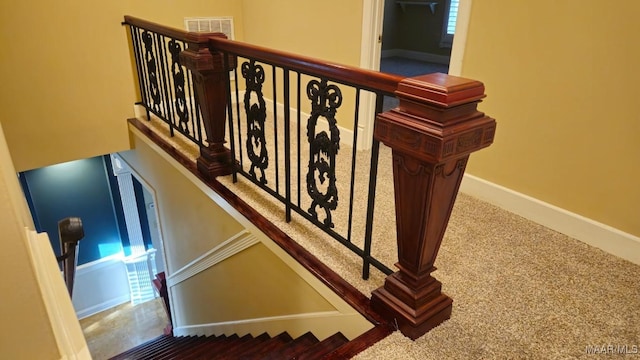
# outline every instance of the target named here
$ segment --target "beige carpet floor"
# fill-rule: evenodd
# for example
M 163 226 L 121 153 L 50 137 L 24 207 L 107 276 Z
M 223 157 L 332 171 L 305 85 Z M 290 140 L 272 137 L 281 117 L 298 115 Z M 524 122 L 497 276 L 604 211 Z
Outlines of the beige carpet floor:
M 640 352 L 640 266 L 633 264 L 465 194 L 461 193 L 456 202 L 436 264 L 438 269 L 433 275 L 443 283 L 443 291 L 454 299 L 452 318 L 414 342 L 397 332 L 358 355 L 356 359 L 553 359 L 593 358 L 589 351 L 602 351 L 604 346 L 609 358 L 623 357 L 617 352 Z M 283 222 L 283 207 L 240 176 L 239 183 L 233 184 L 229 176 L 221 181 L 323 261 L 367 296 L 384 282 L 384 274 L 374 269 L 368 281 L 361 279 L 361 260 L 329 237 L 310 228 L 300 216 L 294 215 L 291 223 Z M 390 150 L 382 147 L 374 224 L 373 252 L 375 256 L 393 269 L 396 254 Z M 355 194 L 353 243 L 360 241 L 363 227 L 366 192 L 359 191 Z M 366 165 L 358 171 L 356 187 L 360 189 L 368 184 L 367 153 L 357 153 L 357 163 Z M 350 168 L 350 148 L 342 146 L 340 152 L 347 157 L 338 162 L 338 179 Z M 338 207 L 335 213 L 336 230 L 343 231 L 346 226 L 337 219 L 344 219 L 349 210 Z M 176 137 L 171 141 L 195 158 L 197 149 Z M 348 203 L 348 195 L 342 195 L 342 204 Z M 341 185 L 339 194 L 349 194 Z M 152 127 L 163 126 L 152 120 Z

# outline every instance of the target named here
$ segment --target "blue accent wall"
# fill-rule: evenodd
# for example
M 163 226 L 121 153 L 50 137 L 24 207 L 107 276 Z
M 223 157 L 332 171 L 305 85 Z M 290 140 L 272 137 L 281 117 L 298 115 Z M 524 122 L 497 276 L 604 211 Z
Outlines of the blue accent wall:
M 94 261 L 103 257 L 119 253 L 122 249 L 122 244 L 114 200 L 115 196 L 120 205 L 119 193 L 112 195 L 108 173 L 104 157 L 95 157 L 46 167 L 21 173 L 21 181 L 35 221 L 36 229 L 41 232 L 46 231 L 50 238 L 56 255 L 60 255 L 60 247 L 58 229 L 58 221 L 67 217 L 73 216 L 82 218 L 85 236 L 79 243 L 78 265 Z

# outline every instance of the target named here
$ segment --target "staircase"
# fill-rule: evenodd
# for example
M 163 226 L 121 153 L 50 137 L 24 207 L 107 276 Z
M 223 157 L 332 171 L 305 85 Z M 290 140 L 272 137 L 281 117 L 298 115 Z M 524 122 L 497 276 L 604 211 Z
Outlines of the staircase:
M 156 360 L 173 359 L 242 359 L 246 360 L 257 359 L 296 359 L 305 360 L 331 358 L 330 353 L 350 341 L 344 335 L 338 332 L 320 342 L 310 331 L 294 340 L 288 333 L 284 332 L 272 338 L 266 332 L 256 337 L 246 335 L 241 337 L 237 335 L 225 336 L 195 336 L 175 337 L 168 335 L 164 335 L 136 347 L 114 357 L 110 360 L 119 360 L 150 359 Z

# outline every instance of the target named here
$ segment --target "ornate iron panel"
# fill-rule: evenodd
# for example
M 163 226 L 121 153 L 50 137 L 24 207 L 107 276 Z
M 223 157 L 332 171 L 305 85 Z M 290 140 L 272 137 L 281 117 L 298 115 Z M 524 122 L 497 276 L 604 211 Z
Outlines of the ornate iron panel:
M 262 85 L 265 80 L 265 75 L 263 67 L 252 60 L 242 64 L 242 74 L 245 79 L 246 89 L 244 97 L 244 107 L 247 119 L 247 133 L 246 146 L 248 157 L 251 162 L 251 166 L 249 174 L 261 183 L 266 185 L 267 181 L 265 174 L 265 170 L 268 166 L 268 156 L 265 135 L 266 107 L 262 91 Z M 256 168 L 260 170 L 260 177 L 259 180 L 255 172 Z M 252 103 L 252 92 L 258 101 Z
M 331 228 L 335 227 L 332 221 L 331 210 L 336 210 L 338 203 L 338 194 L 335 175 L 336 157 L 339 149 L 340 135 L 337 125 L 336 112 L 342 101 L 341 90 L 335 85 L 328 85 L 326 78 L 320 81 L 312 80 L 307 84 L 307 95 L 312 103 L 312 111 L 307 126 L 307 135 L 310 146 L 309 169 L 307 176 L 307 191 L 312 200 L 311 206 L 307 211 L 318 221 L 317 207 L 324 209 L 325 213 L 324 225 Z M 317 119 L 322 116 L 328 121 L 330 135 L 326 131 L 316 132 Z M 325 193 L 319 189 L 318 182 L 322 185 L 328 181 Z
M 150 96 L 153 101 L 153 110 L 158 112 L 162 109 L 160 108 L 161 96 L 158 82 L 157 65 L 155 56 L 153 50 L 154 47 L 152 33 L 145 30 L 142 33 L 142 39 L 145 46 L 145 58 L 147 73 L 149 81 L 149 88 Z
M 189 134 L 188 121 L 189 123 L 189 117 L 185 94 L 185 73 L 179 59 L 179 55 L 182 50 L 181 44 L 174 39 L 168 42 L 168 47 L 171 54 L 171 69 L 175 94 L 175 98 L 174 102 L 176 113 L 179 119 L 179 124 L 177 124 L 180 130 Z

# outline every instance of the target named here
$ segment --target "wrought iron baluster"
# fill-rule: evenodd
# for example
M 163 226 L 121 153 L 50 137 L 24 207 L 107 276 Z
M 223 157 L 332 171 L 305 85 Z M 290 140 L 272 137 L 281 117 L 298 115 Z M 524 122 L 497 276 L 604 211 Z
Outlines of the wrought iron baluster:
M 236 113 L 239 123 L 240 121 L 240 90 L 238 84 L 238 70 L 237 68 L 233 70 L 233 80 L 235 84 L 236 100 Z M 236 162 L 235 137 L 233 133 L 233 117 L 229 117 L 229 140 L 231 143 L 231 156 L 233 156 L 233 163 L 235 164 Z M 233 172 L 231 175 L 234 183 L 238 182 L 238 166 L 233 166 Z M 240 168 L 242 168 L 242 151 L 239 151 L 240 155 Z M 228 61 L 228 58 L 225 62 L 225 66 L 227 66 Z M 238 133 L 240 132 L 240 128 L 238 128 Z M 231 99 L 231 97 L 228 98 Z
M 227 103 L 227 115 L 229 127 L 230 141 L 230 151 L 231 155 L 232 163 L 235 164 L 235 144 L 233 135 L 234 131 L 233 122 L 233 113 L 231 97 L 231 90 L 230 77 L 229 72 L 225 71 L 227 98 L 229 100 Z M 223 53 L 223 63 L 224 69 L 229 69 L 230 65 L 229 56 L 231 55 L 228 53 Z M 235 166 L 232 167 L 232 178 L 234 183 L 238 182 L 237 181 L 237 171 Z M 237 130 L 240 134 L 240 125 Z M 240 116 L 238 116 L 238 122 L 240 122 Z M 236 88 L 237 86 L 237 77 L 236 79 Z
M 235 85 L 236 112 L 239 125 L 241 122 L 241 115 L 240 117 L 241 112 L 240 108 L 239 91 L 238 72 L 237 68 L 233 70 Z M 235 141 L 235 136 L 233 132 L 233 127 L 231 121 L 233 120 L 230 120 L 229 136 L 232 143 Z M 234 184 L 237 181 L 237 171 L 238 167 L 236 166 L 232 175 Z M 240 160 L 240 169 L 242 169 L 243 159 L 242 150 L 238 151 Z M 234 164 L 236 159 L 235 145 L 231 144 L 232 153 L 234 157 Z M 238 134 L 240 134 L 242 129 L 238 125 Z
M 377 184 L 377 175 L 379 159 L 379 149 L 380 143 L 378 140 L 374 139 L 372 144 L 370 168 L 367 210 L 364 244 L 363 265 L 363 279 L 367 280 L 369 278 L 370 268 L 373 259 L 371 256 L 371 249 L 375 201 L 376 188 Z M 375 116 L 383 111 L 384 95 L 378 93 L 376 99 Z M 384 273 L 388 275 L 392 273 L 391 269 L 386 268 L 386 270 L 381 269 Z
M 142 61 L 142 50 L 140 47 L 140 42 L 139 38 L 140 34 L 140 30 L 136 26 L 131 26 L 131 32 L 132 42 L 134 50 L 134 55 L 138 76 L 139 90 L 140 88 L 141 103 L 145 108 L 147 120 L 150 120 L 150 115 L 148 109 L 148 105 L 146 85 L 143 66 Z
M 338 203 L 338 193 L 335 174 L 336 158 L 339 149 L 340 135 L 335 116 L 337 109 L 342 104 L 342 97 L 340 89 L 335 85 L 328 85 L 326 78 L 320 81 L 312 80 L 307 84 L 307 96 L 312 102 L 312 110 L 307 127 L 307 134 L 310 147 L 309 161 L 307 177 L 307 191 L 312 200 L 311 206 L 307 211 L 318 221 L 316 208 L 321 207 L 325 212 L 324 225 L 330 228 L 335 227 L 332 221 L 331 210 L 336 210 Z M 330 135 L 326 131 L 316 132 L 316 127 L 318 120 L 321 116 L 327 120 L 329 127 Z M 322 193 L 318 186 L 318 181 L 322 184 L 328 181 L 326 192 Z
M 244 97 L 244 107 L 247 120 L 247 132 L 246 147 L 247 155 L 252 164 L 248 173 L 262 184 L 267 184 L 265 170 L 268 166 L 268 154 L 266 146 L 265 130 L 266 114 L 266 106 L 262 91 L 262 85 L 265 79 L 265 75 L 264 68 L 253 60 L 242 63 L 242 74 L 245 79 L 246 89 Z M 255 174 L 256 167 L 260 172 L 260 178 Z M 252 102 L 252 94 L 255 95 L 257 102 Z
M 163 35 L 156 33 L 155 39 L 156 43 L 156 50 L 158 62 L 160 66 L 159 82 L 162 87 L 161 97 L 164 94 L 162 102 L 164 106 L 164 113 L 162 117 L 170 126 L 170 135 L 174 137 L 175 120 L 173 114 L 171 103 L 168 93 L 168 85 L 167 62 L 165 54 L 165 47 L 166 43 Z
M 182 47 L 180 43 L 174 39 L 171 39 L 168 44 L 169 51 L 171 55 L 171 72 L 173 81 L 175 97 L 174 102 L 176 112 L 179 122 L 178 126 L 181 132 L 191 133 L 188 126 L 189 122 L 189 115 L 187 107 L 185 91 L 185 73 L 179 59 L 179 55 L 182 50 Z M 195 130 L 193 133 L 195 137 Z
M 356 162 L 357 147 L 358 133 L 359 109 L 360 95 L 361 89 L 357 88 L 356 89 L 355 105 L 354 118 L 353 133 L 352 160 L 351 169 L 350 190 L 350 194 L 348 216 L 348 220 L 347 241 L 351 242 L 352 230 L 353 209 L 355 180 Z
M 377 181 L 377 175 L 379 151 L 379 141 L 374 139 L 371 151 L 371 159 L 369 179 L 368 201 L 364 244 L 363 265 L 363 279 L 367 280 L 369 278 L 371 259 L 371 247 L 373 227 L 373 222 L 375 202 L 375 196 Z
M 288 69 L 283 69 L 283 90 L 284 104 L 285 112 L 284 110 L 285 136 L 285 186 L 285 196 L 286 200 L 285 207 L 285 218 L 286 222 L 291 222 L 291 211 L 292 207 L 291 200 L 291 155 L 290 144 L 291 140 L 290 131 L 290 111 L 287 110 L 290 108 L 290 76 Z
M 279 177 L 279 166 L 278 135 L 278 130 L 277 121 L 278 117 L 277 106 L 276 75 L 276 68 L 273 64 L 271 67 L 272 73 L 272 86 L 273 102 L 274 134 L 275 164 L 276 162 L 275 170 L 276 184 L 275 189 L 276 193 L 280 194 Z
M 148 83 L 148 95 L 151 99 L 151 103 L 147 103 L 147 108 L 152 110 L 158 112 L 160 108 L 160 92 L 158 84 L 156 59 L 153 50 L 153 37 L 151 33 L 145 30 L 143 30 L 141 34 L 141 39 L 145 47 L 144 62 L 146 70 Z
M 301 177 L 302 179 L 301 170 L 301 75 L 298 71 L 297 76 L 297 126 L 296 124 L 297 136 L 296 140 L 297 142 L 297 199 L 297 206 L 300 207 L 301 205 Z

